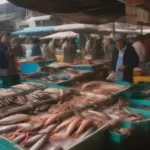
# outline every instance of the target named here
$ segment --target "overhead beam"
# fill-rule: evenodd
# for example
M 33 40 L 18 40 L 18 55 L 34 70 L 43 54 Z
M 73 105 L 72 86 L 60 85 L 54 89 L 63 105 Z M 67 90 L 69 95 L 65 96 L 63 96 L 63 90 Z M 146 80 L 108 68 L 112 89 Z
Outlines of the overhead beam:
M 117 0 L 119 1 L 129 5 L 143 5 L 144 4 L 144 0 Z

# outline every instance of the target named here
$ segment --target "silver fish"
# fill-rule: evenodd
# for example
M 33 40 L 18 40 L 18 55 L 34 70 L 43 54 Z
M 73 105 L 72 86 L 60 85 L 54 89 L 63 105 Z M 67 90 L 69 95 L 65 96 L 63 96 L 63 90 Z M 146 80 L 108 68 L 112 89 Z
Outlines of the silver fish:
M 85 138 L 93 133 L 96 129 L 95 127 L 92 127 L 90 128 L 84 133 L 80 136 L 79 141 L 83 140 Z
M 48 128 L 43 129 L 38 132 L 40 134 L 47 134 L 54 130 L 54 128 L 57 126 L 55 125 L 51 125 L 47 127 Z
M 6 126 L 0 126 L 0 133 L 6 133 L 14 130 L 18 128 L 17 127 L 16 125 L 10 125 Z
M 26 134 L 22 134 L 24 135 L 21 135 L 17 137 L 12 141 L 17 144 L 18 144 L 24 140 L 26 136 Z
M 24 146 L 27 147 L 29 147 L 36 143 L 39 139 L 43 137 L 43 135 L 41 134 L 34 136 L 27 141 Z
M 41 148 L 44 144 L 47 138 L 47 135 L 44 135 L 41 139 L 36 142 L 29 150 L 40 150 Z
M 17 114 L 15 115 L 14 115 L 4 118 L 0 120 L 0 125 L 8 125 L 22 122 L 27 121 L 30 119 L 30 116 L 23 114 Z

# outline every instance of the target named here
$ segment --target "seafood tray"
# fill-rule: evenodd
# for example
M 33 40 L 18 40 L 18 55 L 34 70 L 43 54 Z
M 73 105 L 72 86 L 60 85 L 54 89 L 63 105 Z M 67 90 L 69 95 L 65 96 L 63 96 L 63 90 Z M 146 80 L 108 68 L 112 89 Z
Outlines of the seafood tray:
M 23 82 L 30 82 L 43 85 L 45 86 L 59 88 L 61 86 L 62 86 L 66 87 L 64 86 L 68 87 L 72 85 L 72 81 L 71 80 L 67 80 L 63 81 L 65 80 L 61 80 L 58 82 L 52 82 L 51 80 L 51 82 L 39 80 L 32 80 L 28 79 Z
M 26 83 L 19 84 L 11 87 L 13 90 L 17 89 L 15 90 L 25 91 L 29 91 L 32 90 L 30 91 L 42 88 L 44 88 L 44 86 L 43 85 L 30 82 L 26 82 Z
M 36 72 L 38 68 L 44 65 L 48 65 L 46 64 L 49 63 L 47 64 L 52 63 L 55 61 L 51 60 L 53 61 L 44 61 L 30 62 L 21 63 L 21 73 L 24 74 L 28 74 Z
M 70 150 L 93 150 L 91 149 L 96 150 L 100 150 L 103 146 L 105 139 L 105 130 L 106 132 L 109 128 L 109 125 L 107 124 L 103 126 L 96 131 L 90 135 L 88 136 L 84 139 L 78 142 L 69 148 L 67 149 Z
M 127 107 L 125 108 L 131 112 L 135 113 L 140 114 L 144 117 L 143 120 L 139 120 L 134 122 L 121 121 L 121 124 L 125 126 L 126 127 L 148 127 L 149 129 L 150 123 L 150 118 L 149 120 L 150 116 L 150 111 L 143 110 L 135 108 L 129 107 Z
M 82 88 L 83 90 L 93 92 L 97 94 L 103 94 L 108 95 L 117 94 L 122 92 L 130 88 L 130 86 L 121 85 L 113 83 L 100 81 L 92 81 L 87 83 L 86 83 L 81 86 L 81 90 Z
M 110 129 L 108 137 L 111 141 L 118 143 L 122 143 L 125 139 L 129 137 L 131 131 L 131 127 L 127 127 L 123 125 L 125 124 L 121 124 L 119 121 L 118 126 L 118 127 L 114 129 Z
M 13 94 L 1 97 L 0 100 L 0 109 L 1 115 L 0 117 L 2 118 L 6 116 L 20 112 L 26 112 L 24 111 L 30 112 L 32 109 L 32 113 L 35 113 L 42 112 L 49 109 L 50 106 L 57 103 L 58 101 L 58 97 L 62 96 L 69 91 L 63 90 L 62 89 L 58 89 L 43 87 L 43 88 L 30 91 L 26 91 L 15 94 Z

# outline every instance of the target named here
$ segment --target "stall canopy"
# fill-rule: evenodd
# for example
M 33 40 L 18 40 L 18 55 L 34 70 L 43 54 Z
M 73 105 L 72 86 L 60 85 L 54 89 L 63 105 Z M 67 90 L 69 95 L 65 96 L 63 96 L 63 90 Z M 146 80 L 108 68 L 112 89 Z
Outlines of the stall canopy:
M 112 22 L 120 20 L 125 16 L 125 5 L 122 3 L 116 0 L 37 0 L 8 0 L 12 3 L 22 7 L 36 11 L 47 14 L 52 14 L 61 16 L 75 22 L 91 24 L 98 24 Z
M 31 27 L 23 29 L 23 30 L 12 32 L 12 35 L 28 35 L 40 33 L 47 32 L 45 33 L 53 32 L 56 26 L 46 26 L 42 27 Z
M 79 36 L 80 35 L 76 33 L 71 31 L 67 31 L 69 32 L 60 32 L 47 36 L 46 36 L 40 39 L 44 39 L 42 40 L 47 39 L 53 39 L 51 38 L 57 39 L 70 38 L 75 38 Z
M 76 24 L 68 24 L 56 26 L 55 31 L 58 32 L 65 31 L 69 31 L 82 32 L 82 31 L 87 32 L 97 32 L 98 30 L 98 26 L 97 25 L 85 24 L 80 24 L 74 23 Z

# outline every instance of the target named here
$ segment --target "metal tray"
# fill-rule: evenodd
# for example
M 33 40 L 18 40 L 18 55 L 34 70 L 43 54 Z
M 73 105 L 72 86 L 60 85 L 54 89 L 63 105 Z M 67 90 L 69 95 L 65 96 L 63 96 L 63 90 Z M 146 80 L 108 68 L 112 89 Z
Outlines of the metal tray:
M 105 139 L 105 130 L 106 132 L 109 128 L 109 125 L 107 124 L 103 126 L 96 131 L 90 135 L 88 136 L 84 139 L 83 140 L 76 143 L 66 150 L 102 150 L 102 147 L 104 143 Z

